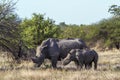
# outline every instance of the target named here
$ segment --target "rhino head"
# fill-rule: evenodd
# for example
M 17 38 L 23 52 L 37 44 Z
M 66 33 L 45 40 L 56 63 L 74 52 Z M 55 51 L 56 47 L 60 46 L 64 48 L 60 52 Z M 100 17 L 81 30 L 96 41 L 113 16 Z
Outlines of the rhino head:
M 67 65 L 68 64 L 72 61 L 75 61 L 76 60 L 76 56 L 75 51 L 73 48 L 68 54 L 66 58 L 64 59 L 63 64 L 63 65 Z
M 36 67 L 40 67 L 42 63 L 43 63 L 46 56 L 47 48 L 47 46 L 38 46 L 36 50 L 36 57 L 31 58 L 33 62 L 34 63 L 38 66 Z
M 82 50 L 78 49 L 72 49 L 68 54 L 66 58 L 64 59 L 63 64 L 63 65 L 67 65 L 68 64 L 72 61 L 77 62 L 79 59 L 79 54 L 82 53 Z

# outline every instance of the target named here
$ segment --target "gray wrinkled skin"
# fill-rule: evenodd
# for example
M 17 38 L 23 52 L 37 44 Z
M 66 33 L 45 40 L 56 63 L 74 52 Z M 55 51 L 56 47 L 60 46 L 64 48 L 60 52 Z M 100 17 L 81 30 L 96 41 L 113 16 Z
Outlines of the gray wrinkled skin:
M 31 59 L 33 60 L 32 61 L 38 65 L 39 68 L 40 66 L 44 61 L 44 59 L 50 59 L 52 64 L 52 67 L 54 68 L 58 67 L 55 65 L 57 65 L 57 61 L 65 58 L 70 50 L 73 49 L 79 49 L 88 48 L 85 43 L 85 42 L 79 39 L 73 39 L 75 38 L 67 39 L 63 39 L 59 40 L 59 39 L 50 38 L 48 39 L 43 41 L 41 45 L 37 47 L 36 52 L 36 57 Z
M 81 69 L 83 66 L 84 64 L 85 66 L 86 69 L 90 69 L 92 66 L 92 62 L 94 62 L 94 69 L 97 69 L 98 55 L 96 52 L 97 51 L 92 50 L 88 50 L 78 49 L 72 49 L 64 60 L 63 65 L 67 65 L 68 64 L 72 61 L 74 61 L 76 63 L 77 67 L 77 68 Z

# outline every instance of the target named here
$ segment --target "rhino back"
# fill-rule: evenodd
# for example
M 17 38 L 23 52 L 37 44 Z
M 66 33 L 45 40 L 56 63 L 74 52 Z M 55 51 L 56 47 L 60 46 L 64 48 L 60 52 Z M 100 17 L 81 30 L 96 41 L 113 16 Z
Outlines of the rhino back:
M 70 50 L 73 49 L 79 49 L 83 47 L 82 41 L 81 43 L 79 40 L 75 40 L 71 39 L 73 40 L 61 40 L 58 42 L 58 46 L 60 50 L 60 56 L 61 58 L 65 58 Z
M 95 53 L 90 50 L 91 51 L 87 51 L 84 53 L 84 57 L 85 63 L 89 63 L 93 61 L 95 57 Z

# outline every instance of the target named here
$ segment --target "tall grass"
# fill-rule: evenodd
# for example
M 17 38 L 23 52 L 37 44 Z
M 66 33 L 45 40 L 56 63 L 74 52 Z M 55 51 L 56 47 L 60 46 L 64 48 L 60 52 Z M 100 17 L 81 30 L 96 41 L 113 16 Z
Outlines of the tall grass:
M 63 67 L 63 69 L 54 70 L 54 69 L 49 68 L 45 69 L 44 67 L 40 68 L 33 68 L 33 63 L 31 62 L 25 61 L 20 64 L 18 64 L 14 66 L 11 67 L 15 67 L 13 69 L 9 69 L 1 70 L 0 73 L 0 80 L 120 80 L 120 51 L 109 51 L 101 52 L 97 51 L 99 55 L 98 69 L 97 70 L 93 70 L 93 69 L 88 70 L 82 69 L 84 70 L 78 70 L 74 67 L 71 67 L 76 65 L 74 63 L 70 63 L 69 65 Z M 4 64 L 4 66 L 7 66 L 9 65 L 5 65 L 5 61 Z M 0 65 L 1 66 L 3 66 L 3 64 Z
M 96 71 L 92 70 L 86 70 L 76 71 L 68 70 L 70 71 L 62 70 L 63 71 L 59 70 L 54 70 L 50 69 L 42 70 L 30 70 L 22 69 L 20 70 L 4 71 L 0 72 L 0 80 L 120 80 L 120 72 L 116 71 L 107 70 L 107 71 L 100 70 Z

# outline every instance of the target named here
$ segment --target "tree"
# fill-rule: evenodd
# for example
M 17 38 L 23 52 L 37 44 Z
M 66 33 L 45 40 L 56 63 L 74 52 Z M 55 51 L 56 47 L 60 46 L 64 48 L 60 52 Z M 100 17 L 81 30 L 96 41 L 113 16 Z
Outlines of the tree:
M 115 33 L 111 34 L 111 36 L 110 36 L 112 41 L 115 45 L 118 50 L 120 47 L 120 33 L 119 35 L 120 31 L 120 26 L 119 28 L 120 24 L 120 6 L 116 5 L 112 5 L 109 9 L 108 12 L 109 12 L 115 16 L 114 18 L 113 16 L 111 23 L 113 24 L 114 28 L 115 29 L 111 31 Z M 113 22 L 112 23 L 112 21 L 113 21 Z
M 120 16 L 120 6 L 116 5 L 112 5 L 109 9 L 108 12 L 109 12 L 115 16 Z
M 120 17 L 113 17 L 105 20 L 101 20 L 103 21 L 99 22 L 99 24 L 98 24 L 100 28 L 100 33 L 99 34 L 100 38 L 104 39 L 106 47 L 107 46 L 113 48 L 115 46 L 118 50 L 120 46 L 118 48 L 118 45 L 120 45 L 120 33 L 119 35 L 120 31 L 120 26 L 119 28 L 120 24 Z
M 3 49 L 8 51 L 12 53 L 15 58 L 18 58 L 17 54 L 19 50 L 18 51 L 19 39 L 19 26 L 18 28 L 20 21 L 20 20 L 16 13 L 14 12 L 15 8 L 14 7 L 16 3 L 12 2 L 12 0 L 10 1 L 6 0 L 2 0 L 0 3 L 0 45 Z
M 14 4 L 12 0 L 1 0 L 0 5 L 0 22 L 8 18 L 8 16 L 9 18 L 11 14 L 12 16 L 15 9 L 14 6 L 16 5 L 16 1 Z
M 24 19 L 22 23 L 21 24 L 21 29 L 22 29 L 21 33 L 22 41 L 23 39 L 25 46 L 26 44 L 29 48 L 33 48 L 39 45 L 40 45 L 40 44 L 43 40 L 48 38 L 51 37 L 57 37 L 58 35 L 58 33 L 57 33 L 59 29 L 59 28 L 55 26 L 57 25 L 55 25 L 53 20 L 48 18 L 46 19 L 45 20 L 44 15 L 40 14 L 36 14 L 34 13 L 32 18 L 30 19 Z

